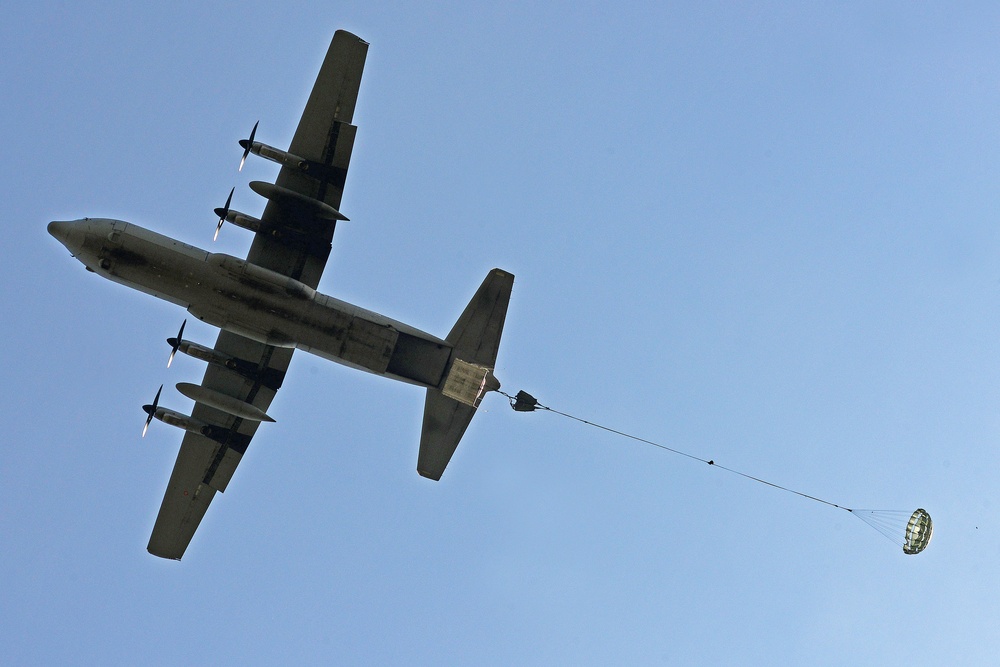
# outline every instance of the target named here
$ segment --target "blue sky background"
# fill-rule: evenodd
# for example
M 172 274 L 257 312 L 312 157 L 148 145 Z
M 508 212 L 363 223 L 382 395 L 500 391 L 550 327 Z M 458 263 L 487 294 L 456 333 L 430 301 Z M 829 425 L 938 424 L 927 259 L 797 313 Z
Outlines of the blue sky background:
M 892 665 L 991 664 L 1000 650 L 996 476 L 1000 430 L 1000 195 L 1000 8 L 993 3 L 521 3 L 231 2 L 227 3 L 13 2 L 1 10 L 0 47 L 4 253 L 2 276 L 4 444 L 0 450 L 0 652 L 9 664 L 593 664 Z M 359 130 L 334 247 L 320 290 L 444 336 L 490 267 L 517 275 L 497 372 L 506 390 L 529 390 L 544 403 L 849 507 L 928 508 L 937 525 L 929 550 L 912 558 L 849 514 L 548 414 L 514 414 L 499 395 L 486 400 L 440 484 L 414 473 L 423 391 L 300 354 L 227 493 L 217 497 L 182 563 L 151 558 L 144 549 L 181 438 L 161 423 L 142 441 L 143 405 L 163 382 L 165 406 L 191 408 L 171 385 L 201 379 L 204 365 L 185 357 L 166 370 L 167 344 L 187 313 L 87 273 L 44 228 L 48 220 L 106 216 L 125 219 L 202 247 L 242 255 L 250 234 L 230 226 L 212 247 L 213 211 L 236 184 L 235 207 L 255 214 L 263 207 L 245 183 L 275 177 L 277 166 L 258 159 L 238 174 L 239 140 L 259 118 L 261 141 L 287 147 L 334 29 L 349 29 L 371 43 L 355 120 Z M 189 320 L 187 336 L 211 344 L 216 330 Z

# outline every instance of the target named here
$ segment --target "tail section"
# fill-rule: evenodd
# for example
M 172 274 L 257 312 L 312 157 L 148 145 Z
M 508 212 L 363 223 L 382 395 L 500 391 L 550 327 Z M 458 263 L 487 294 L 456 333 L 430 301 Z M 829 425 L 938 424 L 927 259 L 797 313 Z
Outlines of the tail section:
M 441 387 L 427 390 L 417 469 L 419 474 L 430 479 L 439 480 L 458 445 L 485 393 L 499 388 L 500 384 L 493 375 L 500 341 L 514 279 L 514 275 L 495 268 L 486 278 L 445 340 L 454 345 L 450 365 Z

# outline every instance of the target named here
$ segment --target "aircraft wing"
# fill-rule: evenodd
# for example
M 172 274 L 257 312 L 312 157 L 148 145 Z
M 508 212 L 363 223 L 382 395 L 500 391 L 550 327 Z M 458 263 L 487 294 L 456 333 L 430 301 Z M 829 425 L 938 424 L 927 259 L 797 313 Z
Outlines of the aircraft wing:
M 311 162 L 307 172 L 283 165 L 274 184 L 250 184 L 259 193 L 271 194 L 247 257 L 248 261 L 291 277 L 316 288 L 329 256 L 336 221 L 316 214 L 314 200 L 339 210 L 356 131 L 352 121 L 368 44 L 346 31 L 338 31 L 334 36 L 288 151 Z M 186 432 L 147 547 L 150 554 L 180 560 L 216 492 L 225 490 L 260 423 L 237 417 L 197 401 L 191 416 L 216 428 L 213 437 Z M 292 349 L 274 348 L 223 329 L 214 349 L 240 361 L 238 371 L 213 363 L 207 369 L 201 386 L 251 404 L 265 412 L 280 386 L 292 355 Z
M 180 560 L 216 492 L 225 490 L 259 425 L 257 421 L 239 418 L 197 401 L 191 414 L 195 419 L 212 425 L 216 432 L 210 437 L 194 432 L 185 433 L 147 548 L 151 554 L 165 558 Z M 218 364 L 209 364 L 201 386 L 232 397 L 266 411 L 282 381 L 292 355 L 292 350 L 261 344 L 234 333 L 222 330 L 214 349 L 239 361 L 239 372 Z
M 282 166 L 274 185 L 305 198 L 321 202 L 339 211 L 357 128 L 351 124 L 368 47 L 366 42 L 346 31 L 336 31 L 288 151 L 313 163 L 307 173 L 289 166 Z M 301 200 L 286 196 L 269 200 L 261 219 L 265 227 L 256 235 L 248 255 L 248 261 L 289 276 L 315 288 L 318 284 L 330 252 L 336 220 L 319 217 Z

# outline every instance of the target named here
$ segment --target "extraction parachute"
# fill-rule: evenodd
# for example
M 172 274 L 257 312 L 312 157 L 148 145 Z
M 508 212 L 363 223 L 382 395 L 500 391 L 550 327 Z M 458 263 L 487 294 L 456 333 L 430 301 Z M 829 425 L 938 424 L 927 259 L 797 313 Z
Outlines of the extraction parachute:
M 928 545 L 931 539 L 933 530 L 933 523 L 928 511 L 919 508 L 907 516 L 906 511 L 886 510 L 852 509 L 851 512 L 897 545 L 901 546 L 905 554 L 914 555 L 923 551 Z
M 929 543 L 933 532 L 933 524 L 930 515 L 923 509 L 917 509 L 911 516 L 908 522 L 905 532 L 905 541 L 903 547 L 904 553 L 909 554 L 917 554 L 924 550 Z

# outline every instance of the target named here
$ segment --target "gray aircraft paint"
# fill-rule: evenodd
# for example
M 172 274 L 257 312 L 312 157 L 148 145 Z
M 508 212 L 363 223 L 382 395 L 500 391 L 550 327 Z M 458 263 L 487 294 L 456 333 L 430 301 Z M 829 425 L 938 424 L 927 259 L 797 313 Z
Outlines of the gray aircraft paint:
M 320 293 L 298 281 L 231 256 L 206 251 L 123 221 L 104 219 L 50 222 L 48 229 L 89 270 L 105 278 L 181 306 L 205 322 L 268 345 L 295 348 L 359 369 L 426 387 L 438 387 L 442 382 L 452 349 L 450 343 L 398 321 Z
M 316 292 L 329 255 L 337 222 L 348 219 L 338 211 L 357 130 L 352 121 L 368 45 L 354 34 L 336 31 L 287 152 L 255 141 L 257 124 L 244 142 L 244 160 L 251 152 L 281 164 L 275 183 L 251 182 L 249 188 L 269 201 L 259 219 L 230 209 L 233 191 L 220 210 L 216 236 L 226 220 L 255 234 L 246 259 L 208 252 L 120 220 L 94 219 L 50 223 L 48 228 L 89 270 L 108 279 L 174 303 L 221 330 L 212 348 L 183 338 L 181 333 L 167 341 L 172 349 L 208 362 L 201 384 L 180 383 L 177 390 L 196 402 L 189 416 L 158 405 L 160 391 L 151 405 L 144 405 L 148 426 L 154 418 L 185 431 L 147 547 L 151 555 L 180 560 L 216 493 L 225 491 L 250 443 L 286 373 L 295 348 L 359 369 L 427 388 L 417 462 L 417 473 L 432 480 L 440 479 L 485 393 L 500 387 L 493 373 L 514 276 L 497 268 L 489 273 L 446 338 L 440 339 L 392 319 Z

